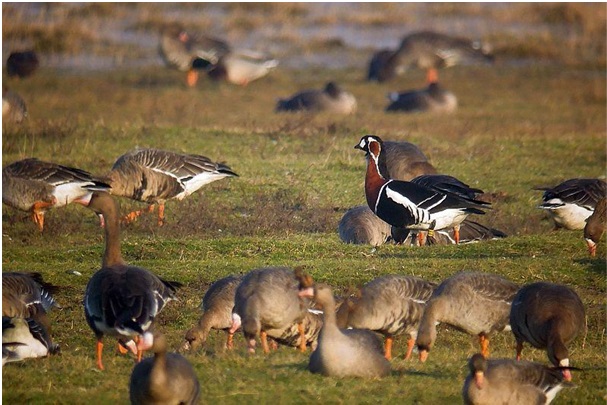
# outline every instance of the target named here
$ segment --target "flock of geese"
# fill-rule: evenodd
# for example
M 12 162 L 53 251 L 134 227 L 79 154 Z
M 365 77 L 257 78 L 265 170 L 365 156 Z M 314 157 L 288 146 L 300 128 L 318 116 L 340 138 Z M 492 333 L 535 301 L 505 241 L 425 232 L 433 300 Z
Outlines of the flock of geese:
M 308 371 L 326 376 L 376 378 L 390 375 L 394 337 L 408 334 L 406 359 L 417 349 L 420 361 L 425 361 L 437 342 L 437 323 L 443 323 L 479 338 L 479 353 L 471 357 L 462 393 L 465 403 L 549 403 L 572 379 L 568 347 L 585 328 L 585 309 L 578 295 L 568 286 L 545 282 L 519 285 L 499 275 L 464 271 L 438 282 L 402 275 L 386 275 L 370 281 L 351 297 L 335 297 L 331 285 L 316 283 L 302 268 L 263 267 L 241 275 L 231 275 L 213 283 L 202 299 L 203 314 L 197 325 L 186 332 L 182 350 L 194 350 L 204 345 L 211 330 L 224 330 L 228 350 L 234 346 L 233 335 L 241 330 L 249 352 L 255 352 L 258 339 L 265 353 L 280 344 L 311 350 Z M 168 351 L 165 335 L 153 323 L 162 309 L 177 297 L 181 283 L 162 279 L 149 270 L 125 263 L 120 250 L 120 222 L 133 220 L 158 204 L 158 226 L 163 226 L 165 201 L 184 198 L 211 182 L 238 175 L 228 166 L 203 156 L 143 148 L 120 156 L 107 174 L 97 177 L 84 170 L 30 158 L 3 167 L 3 203 L 28 213 L 42 232 L 46 210 L 79 202 L 100 216 L 106 238 L 101 268 L 88 281 L 83 302 L 85 318 L 96 338 L 96 366 L 103 371 L 103 337 L 115 337 L 122 352 L 132 351 L 138 360 L 130 379 L 131 403 L 197 403 L 201 386 L 187 358 Z M 410 143 L 385 141 L 375 135 L 365 135 L 354 147 L 366 153 L 365 192 L 367 204 L 349 210 L 340 222 L 338 232 L 344 242 L 380 245 L 392 238 L 396 243 L 418 245 L 465 242 L 504 237 L 504 233 L 467 219 L 468 215 L 482 215 L 491 205 L 482 199 L 483 192 L 451 176 L 438 173 L 419 149 Z M 39 274 L 2 272 L 3 363 L 57 353 L 47 314 L 57 304 L 51 295 L 58 288 L 45 282 Z M 168 63 L 187 73 L 187 84 L 195 85 L 200 71 L 240 85 L 266 75 L 277 63 L 252 52 L 236 50 L 221 40 L 189 34 L 182 27 L 172 26 L 163 31 L 160 47 Z M 453 65 L 466 55 L 490 56 L 478 44 L 460 40 L 444 45 L 445 36 L 420 32 L 404 39 L 398 49 L 378 52 L 370 62 L 369 79 L 384 81 L 415 65 L 428 70 L 428 98 L 440 93 L 436 69 Z M 542 207 L 550 212 L 557 227 L 582 230 L 592 255 L 605 228 L 606 182 L 601 179 L 572 179 L 544 190 Z M 307 91 L 278 102 L 277 110 L 342 108 L 346 114 L 356 102 L 331 81 L 321 92 Z M 495 334 L 510 329 L 516 341 L 516 359 L 489 359 L 489 339 Z M 520 360 L 524 343 L 546 351 L 550 365 Z M 122 216 L 115 197 L 125 197 L 148 204 L 148 208 Z M 392 103 L 410 104 L 412 95 L 399 94 Z M 143 351 L 152 351 L 153 357 L 143 359 Z

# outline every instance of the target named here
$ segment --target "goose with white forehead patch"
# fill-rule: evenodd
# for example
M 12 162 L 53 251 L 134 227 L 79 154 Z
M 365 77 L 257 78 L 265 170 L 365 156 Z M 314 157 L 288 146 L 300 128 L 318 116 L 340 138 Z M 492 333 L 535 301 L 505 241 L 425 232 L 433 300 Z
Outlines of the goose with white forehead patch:
M 396 227 L 417 230 L 439 230 L 449 228 L 457 228 L 466 218 L 470 214 L 484 214 L 483 210 L 491 204 L 473 198 L 480 190 L 472 189 L 460 181 L 450 176 L 438 175 L 424 177 L 416 182 L 410 182 L 390 179 L 383 150 L 383 141 L 379 137 L 372 135 L 365 135 L 355 147 L 366 152 L 367 160 L 367 171 L 365 181 L 365 192 L 368 205 L 375 214 L 389 224 Z M 460 239 L 456 235 L 456 243 Z

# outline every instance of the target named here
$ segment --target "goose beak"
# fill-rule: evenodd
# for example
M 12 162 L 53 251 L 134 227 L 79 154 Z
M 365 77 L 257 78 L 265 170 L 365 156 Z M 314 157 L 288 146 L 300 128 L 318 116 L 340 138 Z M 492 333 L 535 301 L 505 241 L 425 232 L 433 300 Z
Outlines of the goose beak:
M 481 371 L 477 371 L 474 376 L 475 384 L 479 390 L 483 388 L 484 377 L 484 373 Z
M 423 363 L 427 360 L 429 353 L 427 350 L 420 350 L 419 353 L 419 360 Z
M 590 239 L 585 239 L 587 244 L 588 250 L 591 257 L 595 257 L 596 256 L 597 244 L 593 241 Z

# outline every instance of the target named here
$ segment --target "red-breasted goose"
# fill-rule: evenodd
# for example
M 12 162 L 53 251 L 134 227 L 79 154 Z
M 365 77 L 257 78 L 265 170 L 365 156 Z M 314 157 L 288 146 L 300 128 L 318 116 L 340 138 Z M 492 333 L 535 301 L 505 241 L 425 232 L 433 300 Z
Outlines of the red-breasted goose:
M 507 329 L 512 301 L 518 289 L 516 284 L 499 275 L 476 272 L 459 272 L 445 280 L 437 287 L 427 303 L 419 328 L 416 341 L 421 362 L 425 361 L 437 337 L 436 325 L 441 322 L 450 325 L 469 334 L 478 336 L 482 354 L 488 357 L 489 352 L 488 347 L 491 334 Z
M 191 87 L 195 86 L 197 82 L 200 69 L 204 71 L 212 64 L 217 63 L 220 57 L 230 51 L 230 46 L 225 42 L 221 40 L 207 36 L 189 33 L 181 24 L 173 23 L 164 27 L 161 32 L 159 47 L 160 54 L 168 66 L 187 73 L 186 84 Z
M 562 228 L 570 230 L 580 230 L 585 227 L 587 219 L 593 212 L 598 201 L 607 196 L 607 183 L 604 179 L 588 178 L 573 178 L 565 181 L 553 187 L 538 187 L 534 190 L 543 190 L 542 203 L 539 208 L 546 210 L 550 215 L 554 221 L 555 229 Z
M 591 257 L 596 256 L 596 251 L 597 245 L 607 228 L 607 198 L 601 198 L 598 202 L 593 213 L 587 220 L 584 229 L 584 237 Z
M 230 331 L 232 324 L 232 310 L 234 306 L 235 292 L 242 279 L 241 275 L 230 275 L 214 282 L 205 293 L 203 297 L 201 307 L 204 313 L 199 320 L 197 325 L 187 331 L 185 335 L 186 341 L 182 347 L 185 350 L 195 350 L 205 344 L 211 329 L 222 330 L 227 333 L 226 349 L 233 349 L 233 335 Z
M 228 177 L 239 176 L 225 164 L 213 162 L 205 156 L 173 152 L 156 149 L 138 149 L 129 152 L 118 158 L 107 177 L 111 187 L 111 194 L 124 197 L 150 204 L 148 212 L 153 210 L 154 204 L 158 204 L 158 223 L 161 227 L 164 223 L 164 210 L 165 202 L 172 199 L 181 200 L 192 194 L 207 184 Z M 125 219 L 131 222 L 145 210 L 141 210 L 130 213 Z
M 323 326 L 320 333 L 316 350 L 311 354 L 308 367 L 312 373 L 318 373 L 326 376 L 376 378 L 384 377 L 390 374 L 391 368 L 389 361 L 385 358 L 381 342 L 372 331 L 360 329 L 340 329 L 336 322 L 335 301 L 330 287 L 324 284 L 316 284 L 313 289 L 313 297 L 316 303 L 323 308 L 324 314 Z M 302 291 L 302 296 L 312 297 L 309 290 Z
M 368 329 L 380 333 L 385 336 L 384 349 L 385 356 L 389 361 L 392 357 L 392 346 L 395 336 L 408 333 L 409 337 L 405 359 L 409 359 L 413 349 L 420 321 L 427 301 L 433 293 L 436 284 L 413 276 L 393 275 L 387 275 L 375 279 L 364 285 L 356 296 L 348 297 L 337 312 L 337 325 L 343 329 L 350 327 L 358 329 Z
M 367 172 L 365 180 L 365 193 L 368 205 L 376 215 L 389 224 L 396 227 L 419 230 L 439 230 L 458 226 L 470 213 L 482 214 L 490 204 L 471 197 L 479 190 L 471 189 L 465 184 L 450 176 L 442 175 L 427 175 L 417 183 L 390 179 L 383 151 L 383 141 L 379 137 L 371 135 L 365 135 L 355 147 L 366 152 L 367 162 Z
M 295 270 L 284 267 L 267 267 L 254 270 L 246 274 L 235 293 L 235 305 L 233 311 L 233 322 L 231 330 L 232 334 L 241 326 L 247 343 L 249 352 L 255 353 L 256 337 L 260 336 L 262 347 L 265 353 L 270 352 L 266 337 L 280 338 L 286 330 L 290 329 L 293 324 L 297 324 L 300 335 L 300 348 L 302 352 L 306 349 L 305 331 L 303 325 L 303 320 L 306 315 L 309 304 L 305 299 L 300 298 L 299 291 L 302 287 L 308 288 L 311 284 L 303 286 L 300 270 Z
M 470 372 L 464 382 L 462 394 L 465 405 L 483 405 L 496 404 L 511 405 L 528 404 L 538 405 L 549 404 L 556 396 L 561 389 L 572 385 L 563 380 L 563 376 L 558 368 L 551 368 L 539 363 L 524 361 L 517 361 L 510 359 L 494 359 L 488 360 L 481 354 L 475 354 L 469 360 L 468 364 Z
M 527 342 L 537 348 L 546 350 L 549 360 L 554 366 L 570 366 L 568 346 L 586 327 L 586 318 L 584 306 L 579 296 L 568 286 L 545 282 L 538 282 L 523 286 L 518 292 L 513 300 L 510 315 L 510 324 L 517 343 L 517 359 L 520 359 L 524 343 Z M 567 370 L 563 370 L 564 378 L 571 381 L 571 373 Z
M 334 82 L 328 82 L 322 90 L 308 90 L 300 92 L 287 99 L 279 99 L 277 103 L 275 111 L 280 112 L 312 111 L 316 112 L 324 111 L 346 115 L 355 112 L 357 104 L 355 97 L 350 93 L 345 91 L 338 85 Z
M 87 206 L 93 191 L 105 191 L 109 189 L 109 185 L 95 178 L 89 173 L 83 170 L 54 163 L 42 161 L 35 158 L 28 158 L 10 164 L 3 168 L 2 175 L 2 202 L 12 207 L 30 213 L 34 222 L 38 225 L 39 230 L 43 232 L 45 212 L 50 209 L 64 206 L 73 202 Z
M 154 353 L 154 357 L 145 359 L 136 365 L 131 374 L 129 386 L 130 401 L 132 405 L 157 404 L 175 404 L 194 405 L 199 403 L 200 391 L 200 384 L 193 368 L 186 358 L 177 353 L 167 353 L 167 344 L 165 336 L 158 332 L 154 333 L 147 331 L 138 346 L 140 350 L 150 350 Z
M 93 275 L 87 285 L 84 298 L 84 307 L 86 319 L 97 339 L 96 350 L 98 368 L 103 370 L 102 357 L 103 344 L 102 340 L 104 335 L 118 336 L 120 343 L 128 346 L 133 352 L 137 352 L 131 339 L 140 336 L 149 329 L 157 315 L 168 301 L 176 298 L 176 290 L 181 284 L 163 280 L 147 269 L 126 264 L 122 257 L 120 247 L 119 208 L 115 200 L 107 193 L 95 192 L 88 207 L 105 218 L 105 249 L 102 261 L 102 268 Z M 137 355 L 141 359 L 141 350 Z

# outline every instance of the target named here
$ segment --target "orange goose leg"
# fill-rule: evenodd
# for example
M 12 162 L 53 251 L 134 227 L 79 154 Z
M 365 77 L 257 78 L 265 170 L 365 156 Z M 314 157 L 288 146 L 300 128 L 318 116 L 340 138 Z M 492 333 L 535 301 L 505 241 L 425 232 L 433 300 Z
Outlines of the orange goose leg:
M 100 370 L 104 370 L 104 367 L 102 363 L 102 358 L 103 344 L 101 340 L 102 339 L 98 339 L 96 345 L 96 352 L 97 362 L 97 366 Z
M 488 350 L 489 344 L 489 340 L 484 334 L 480 334 L 479 336 L 479 340 L 481 348 L 481 354 L 486 358 L 490 357 L 489 356 L 489 348 Z
M 438 81 L 438 72 L 436 68 L 429 68 L 427 72 L 426 79 L 428 84 L 435 83 L 439 82 Z
M 165 207 L 164 202 L 160 202 L 158 205 L 158 226 L 163 226 L 164 224 L 164 215 Z
M 459 225 L 455 227 L 454 228 L 454 236 L 455 244 L 459 244 L 460 240 L 460 227 Z
M 234 334 L 229 332 L 227 334 L 226 348 L 230 350 L 233 349 L 233 338 Z
M 186 81 L 188 87 L 193 87 L 196 85 L 198 78 L 198 73 L 196 70 L 192 69 L 191 69 L 187 72 Z
M 129 349 L 125 348 L 119 341 L 118 344 L 118 350 L 120 354 L 124 355 L 128 353 L 129 351 Z
M 413 349 L 415 345 L 415 339 L 411 337 L 410 337 L 407 342 L 407 351 L 405 356 L 405 360 L 409 360 L 412 354 Z
M 392 336 L 386 336 L 384 344 L 385 353 L 385 357 L 387 360 L 391 360 L 392 358 L 392 354 L 391 352 L 394 339 Z
M 270 351 L 268 344 L 267 338 L 267 334 L 265 331 L 261 331 L 260 334 L 260 338 L 262 346 L 264 353 L 269 353 Z
M 303 322 L 299 323 L 298 324 L 298 329 L 300 337 L 300 343 L 299 347 L 301 352 L 303 353 L 305 352 L 307 347 L 306 342 L 305 333 L 305 329 L 303 323 Z
M 151 213 L 155 210 L 155 205 L 151 203 L 146 209 L 134 211 L 124 216 L 121 220 L 121 222 L 126 224 L 130 223 L 134 221 L 140 216 L 145 213 Z
M 516 349 L 516 359 L 520 361 L 522 357 L 521 355 L 522 353 L 523 347 L 523 343 L 521 342 L 517 342 Z

